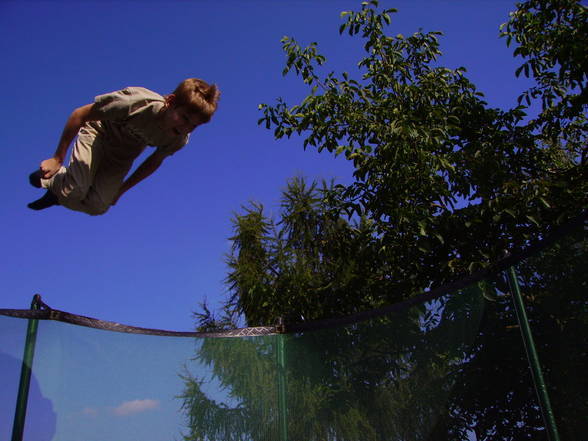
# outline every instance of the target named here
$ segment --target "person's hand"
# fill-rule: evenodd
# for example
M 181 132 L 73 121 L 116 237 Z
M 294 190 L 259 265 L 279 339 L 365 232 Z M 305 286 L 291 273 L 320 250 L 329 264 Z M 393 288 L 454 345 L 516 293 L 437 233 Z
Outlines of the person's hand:
M 40 167 L 41 173 L 41 177 L 45 179 L 49 179 L 58 172 L 62 165 L 62 161 L 55 157 L 52 157 L 41 162 Z

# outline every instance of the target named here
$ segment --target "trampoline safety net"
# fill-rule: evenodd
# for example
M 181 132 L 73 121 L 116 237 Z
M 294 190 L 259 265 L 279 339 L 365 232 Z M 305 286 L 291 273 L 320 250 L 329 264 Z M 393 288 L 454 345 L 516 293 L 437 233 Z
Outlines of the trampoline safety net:
M 23 439 L 29 441 L 157 441 L 171 440 L 378 441 L 498 440 L 549 439 L 504 270 L 459 289 L 359 321 L 314 329 L 246 336 L 155 335 L 109 331 L 55 320 L 39 320 L 29 390 Z M 588 432 L 588 275 L 588 261 L 584 225 L 516 264 L 516 273 L 561 440 L 583 440 Z M 13 427 L 28 320 L 0 309 L 0 440 L 14 440 Z

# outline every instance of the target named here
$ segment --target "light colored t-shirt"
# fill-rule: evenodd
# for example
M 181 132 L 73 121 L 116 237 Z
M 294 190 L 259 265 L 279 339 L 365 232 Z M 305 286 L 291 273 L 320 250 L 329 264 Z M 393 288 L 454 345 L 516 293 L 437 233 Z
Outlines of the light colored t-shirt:
M 189 141 L 189 135 L 175 135 L 163 129 L 162 124 L 162 111 L 165 101 L 163 96 L 146 88 L 138 87 L 128 87 L 121 90 L 97 96 L 94 105 L 94 110 L 99 117 L 99 121 L 93 121 L 88 124 L 108 139 L 104 144 L 105 153 L 113 159 L 121 161 L 133 160 L 148 146 L 156 147 L 167 155 L 171 155 L 183 147 Z

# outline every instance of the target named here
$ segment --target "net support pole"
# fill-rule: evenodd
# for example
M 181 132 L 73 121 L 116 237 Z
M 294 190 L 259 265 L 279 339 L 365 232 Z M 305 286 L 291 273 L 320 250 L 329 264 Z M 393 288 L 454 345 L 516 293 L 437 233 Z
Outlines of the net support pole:
M 516 273 L 514 267 L 510 267 L 507 272 L 510 288 L 521 333 L 532 374 L 534 386 L 538 397 L 543 419 L 547 430 L 548 438 L 551 441 L 560 441 L 558 432 L 545 381 L 544 380 L 536 348 L 525 309 Z
M 25 344 L 17 399 L 11 441 L 22 441 L 23 437 L 28 399 L 30 385 L 31 373 L 33 362 L 36 340 L 38 325 L 38 319 L 29 319 Z M 36 294 L 33 298 L 31 305 L 32 310 L 39 310 L 40 295 Z
M 276 350 L 278 370 L 277 368 L 278 382 L 278 405 L 279 417 L 280 441 L 288 441 L 287 412 L 286 368 L 285 359 L 285 346 L 284 342 L 285 336 L 283 333 L 277 333 L 277 352 Z

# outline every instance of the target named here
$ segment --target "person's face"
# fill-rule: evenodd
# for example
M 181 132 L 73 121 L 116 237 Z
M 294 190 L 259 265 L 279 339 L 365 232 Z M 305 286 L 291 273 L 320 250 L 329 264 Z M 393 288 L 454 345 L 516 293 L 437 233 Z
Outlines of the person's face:
M 202 119 L 200 115 L 191 111 L 184 106 L 175 106 L 175 105 L 172 99 L 167 105 L 163 115 L 163 124 L 164 130 L 166 130 L 177 136 L 184 136 L 190 133 L 198 126 L 203 123 Z

